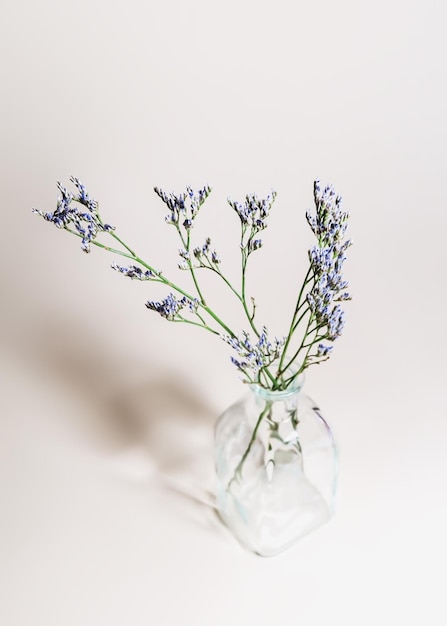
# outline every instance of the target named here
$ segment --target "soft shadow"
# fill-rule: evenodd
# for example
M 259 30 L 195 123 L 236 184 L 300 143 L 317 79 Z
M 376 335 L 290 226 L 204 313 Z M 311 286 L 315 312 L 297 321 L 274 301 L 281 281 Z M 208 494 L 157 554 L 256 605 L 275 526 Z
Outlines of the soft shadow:
M 73 320 L 65 320 L 63 325 L 56 320 L 46 321 L 34 329 L 31 340 L 27 342 L 29 354 L 26 358 L 33 358 L 52 384 L 61 385 L 88 409 L 85 414 L 79 410 L 79 430 L 88 443 L 99 448 L 105 453 L 111 468 L 124 476 L 136 480 L 156 479 L 166 488 L 196 502 L 213 507 L 214 476 L 213 459 L 213 426 L 217 416 L 212 408 L 192 388 L 191 383 L 183 373 L 163 369 L 151 362 L 138 363 L 114 352 L 114 346 L 103 342 L 92 329 L 82 328 Z
M 164 478 L 166 485 L 184 495 L 212 506 L 212 485 L 210 479 L 214 476 L 213 459 L 213 427 L 216 417 L 213 410 L 192 393 L 186 380 L 181 380 L 177 375 L 174 382 L 170 376 L 160 374 L 147 382 L 120 390 L 109 398 L 108 413 L 110 420 L 114 422 L 114 431 L 125 434 L 128 441 L 133 437 L 133 443 L 142 446 L 152 462 Z

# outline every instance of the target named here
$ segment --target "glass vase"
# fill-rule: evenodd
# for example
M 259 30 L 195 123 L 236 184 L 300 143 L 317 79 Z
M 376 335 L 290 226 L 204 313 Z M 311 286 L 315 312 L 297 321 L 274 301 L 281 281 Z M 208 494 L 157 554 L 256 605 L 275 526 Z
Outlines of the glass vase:
M 258 386 L 251 386 L 248 394 L 225 411 L 216 423 L 215 434 L 215 453 L 217 480 L 217 510 L 222 520 L 242 545 L 261 556 L 272 556 L 286 549 L 300 538 L 328 521 L 333 516 L 337 474 L 337 454 L 333 436 L 317 405 L 302 391 L 303 377 L 300 377 L 294 388 L 283 391 L 270 391 Z

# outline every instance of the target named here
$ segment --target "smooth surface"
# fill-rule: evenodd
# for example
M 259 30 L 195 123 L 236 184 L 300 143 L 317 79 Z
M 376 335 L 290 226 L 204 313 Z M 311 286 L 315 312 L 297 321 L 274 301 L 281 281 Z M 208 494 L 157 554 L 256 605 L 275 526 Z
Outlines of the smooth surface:
M 7 626 L 146 626 L 346 625 L 447 624 L 445 601 L 447 439 L 445 307 L 446 157 L 445 10 L 443 2 L 275 2 L 108 2 L 5 1 L 0 29 L 2 96 L 0 102 L 1 152 L 0 467 L 0 624 Z M 166 296 L 165 290 L 127 280 L 107 267 L 114 259 L 98 249 L 84 256 L 76 240 L 31 214 L 31 206 L 52 211 L 57 196 L 55 181 L 77 175 L 100 202 L 104 216 L 140 254 L 180 280 L 187 278 L 176 270 L 178 245 L 174 231 L 164 224 L 165 209 L 151 188 L 180 191 L 186 184 L 214 186 L 194 233 L 199 246 L 208 234 L 231 274 L 237 273 L 238 223 L 225 198 L 242 199 L 247 192 L 279 192 L 261 250 L 253 260 L 248 289 L 258 300 L 258 320 L 279 336 L 285 331 L 306 265 L 306 250 L 312 240 L 304 212 L 312 203 L 312 180 L 318 176 L 335 184 L 351 214 L 350 232 L 354 241 L 345 270 L 355 299 L 347 305 L 348 323 L 330 361 L 307 375 L 306 392 L 317 400 L 336 434 L 342 456 L 338 510 L 332 522 L 281 556 L 264 560 L 243 551 L 221 525 L 208 504 L 212 485 L 211 430 L 217 415 L 243 391 L 230 359 L 229 347 L 208 334 L 168 323 L 144 307 L 145 300 Z M 236 328 L 244 326 L 233 301 L 214 281 L 204 280 L 209 299 Z

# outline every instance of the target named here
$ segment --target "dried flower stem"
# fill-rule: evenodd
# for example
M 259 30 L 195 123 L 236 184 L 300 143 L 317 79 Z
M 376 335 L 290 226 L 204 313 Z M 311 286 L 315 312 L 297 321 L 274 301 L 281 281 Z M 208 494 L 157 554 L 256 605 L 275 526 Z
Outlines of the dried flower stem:
M 197 192 L 188 187 L 185 194 L 168 194 L 155 187 L 155 192 L 168 208 L 167 223 L 175 226 L 182 245 L 180 268 L 189 271 L 197 297 L 191 294 L 137 255 L 100 216 L 97 202 L 91 198 L 78 178 L 71 178 L 78 193 L 71 193 L 58 183 L 60 194 L 55 212 L 49 213 L 33 210 L 46 220 L 81 238 L 83 252 L 89 252 L 91 244 L 135 262 L 127 268 L 113 263 L 112 268 L 133 279 L 162 283 L 174 291 L 160 302 L 146 301 L 147 308 L 156 311 L 167 320 L 197 326 L 219 336 L 237 352 L 237 357 L 230 358 L 249 384 L 256 383 L 270 390 L 285 390 L 308 366 L 326 361 L 333 347 L 319 342 L 324 341 L 332 342 L 341 335 L 344 324 L 344 313 L 339 303 L 350 298 L 341 274 L 347 248 L 351 245 L 350 240 L 343 240 L 347 225 L 348 214 L 341 211 L 341 199 L 330 186 L 320 189 L 319 180 L 314 183 L 315 216 L 308 211 L 305 216 L 318 242 L 309 251 L 309 267 L 300 289 L 287 335 L 283 338 L 271 340 L 264 325 L 261 330 L 255 322 L 256 305 L 252 297 L 251 311 L 247 301 L 246 281 L 249 256 L 263 246 L 259 233 L 267 227 L 267 219 L 276 196 L 275 191 L 263 200 L 252 194 L 246 196 L 244 204 L 228 199 L 229 204 L 239 217 L 240 223 L 241 282 L 239 291 L 222 272 L 217 251 L 211 249 L 211 239 L 207 238 L 202 247 L 192 248 L 191 231 L 200 209 L 211 191 L 207 186 Z M 230 327 L 207 303 L 197 275 L 197 269 L 207 269 L 217 274 L 241 304 L 254 340 L 244 330 L 239 337 Z M 96 239 L 102 233 L 109 235 L 119 247 L 109 246 Z M 305 327 L 299 345 L 291 350 L 296 334 L 301 327 Z M 295 361 L 301 364 L 291 373 Z M 187 318 L 181 311 L 189 313 Z

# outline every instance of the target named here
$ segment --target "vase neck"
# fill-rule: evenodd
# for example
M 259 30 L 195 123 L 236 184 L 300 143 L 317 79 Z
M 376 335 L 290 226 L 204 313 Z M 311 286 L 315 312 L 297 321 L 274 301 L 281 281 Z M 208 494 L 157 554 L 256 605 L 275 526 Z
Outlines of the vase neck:
M 304 385 L 304 374 L 300 374 L 294 381 L 291 386 L 284 390 L 275 390 L 267 389 L 259 385 L 252 385 L 251 390 L 255 395 L 258 398 L 272 403 L 286 400 L 300 393 Z

